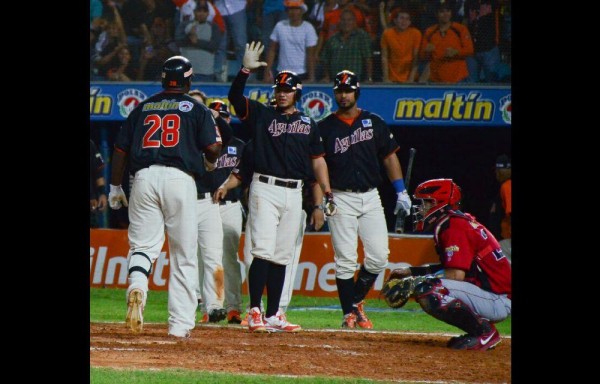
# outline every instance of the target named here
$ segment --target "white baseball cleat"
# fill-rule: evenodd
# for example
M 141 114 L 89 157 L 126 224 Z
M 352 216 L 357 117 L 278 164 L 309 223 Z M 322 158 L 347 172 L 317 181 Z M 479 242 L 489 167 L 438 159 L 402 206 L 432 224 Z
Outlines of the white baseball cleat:
M 279 311 L 273 316 L 265 318 L 264 322 L 266 327 L 267 332 L 295 332 L 303 330 L 300 325 L 293 324 L 288 322 L 286 318 L 285 314 Z

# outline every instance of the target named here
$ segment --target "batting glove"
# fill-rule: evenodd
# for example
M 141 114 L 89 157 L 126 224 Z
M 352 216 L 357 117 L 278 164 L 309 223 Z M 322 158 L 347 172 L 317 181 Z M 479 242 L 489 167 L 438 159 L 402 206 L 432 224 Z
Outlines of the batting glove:
M 331 192 L 327 192 L 324 196 L 323 210 L 326 216 L 332 216 L 336 214 L 337 212 L 337 206 L 333 199 L 334 199 L 333 195 Z
M 267 66 L 267 63 L 259 61 L 259 57 L 264 50 L 264 47 L 261 42 L 253 42 L 249 43 L 251 44 L 246 43 L 244 56 L 243 57 L 243 66 L 250 70 L 256 69 L 262 66 Z
M 128 207 L 128 202 L 126 196 L 121 186 L 121 185 L 116 186 L 111 184 L 110 186 L 109 199 L 109 204 L 111 208 L 115 210 L 119 209 L 123 206 Z
M 402 210 L 405 217 L 410 215 L 410 211 L 412 204 L 411 200 L 406 190 L 402 190 L 404 191 L 398 193 L 397 196 L 397 202 L 394 210 L 394 214 L 397 215 L 400 210 Z
M 215 170 L 217 166 L 217 161 L 216 161 L 213 163 L 209 162 L 203 153 L 204 165 L 206 171 L 210 172 Z

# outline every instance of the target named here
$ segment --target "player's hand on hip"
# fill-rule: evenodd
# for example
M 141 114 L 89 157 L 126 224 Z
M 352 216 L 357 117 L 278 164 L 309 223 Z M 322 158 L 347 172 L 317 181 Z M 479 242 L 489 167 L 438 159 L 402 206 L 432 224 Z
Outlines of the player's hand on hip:
M 326 216 L 332 216 L 336 214 L 337 212 L 337 206 L 334 200 L 333 194 L 330 192 L 326 192 L 324 196 L 323 210 Z
M 394 210 L 394 214 L 397 216 L 398 212 L 402 211 L 403 216 L 408 216 L 410 215 L 410 211 L 412 204 L 411 200 L 406 190 L 402 190 L 404 191 L 398 193 L 397 196 L 397 200 L 396 205 Z
M 260 41 L 256 42 L 252 41 L 250 44 L 246 43 L 244 56 L 243 57 L 243 66 L 250 70 L 256 69 L 262 66 L 266 66 L 268 64 L 265 62 L 259 61 L 260 56 L 264 50 L 264 47 Z
M 221 200 L 227 195 L 227 191 L 228 191 L 225 187 L 221 186 L 213 193 L 213 201 L 214 203 L 218 203 Z
M 109 204 L 112 209 L 119 209 L 123 206 L 128 207 L 128 202 L 126 196 L 121 186 L 121 185 L 116 186 L 111 184 L 110 186 L 109 199 Z

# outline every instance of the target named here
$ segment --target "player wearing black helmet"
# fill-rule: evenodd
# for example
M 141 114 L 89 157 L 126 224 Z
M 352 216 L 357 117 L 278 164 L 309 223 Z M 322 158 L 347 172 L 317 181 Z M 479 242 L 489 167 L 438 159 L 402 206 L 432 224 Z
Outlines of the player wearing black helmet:
M 278 331 L 293 332 L 301 329 L 300 325 L 290 324 L 278 310 L 287 266 L 292 262 L 299 227 L 302 219 L 302 187 L 305 181 L 316 179 L 323 193 L 327 196 L 328 214 L 334 215 L 335 209 L 329 185 L 329 178 L 322 145 L 316 122 L 296 109 L 295 105 L 300 94 L 302 83 L 295 73 L 282 70 L 276 77 L 273 85 L 277 106 L 274 108 L 246 98 L 243 93 L 249 73 L 267 64 L 258 59 L 264 48 L 261 42 L 247 44 L 242 67 L 231 86 L 228 97 L 238 116 L 251 129 L 254 146 L 253 173 L 249 197 L 249 227 L 252 233 L 251 253 L 253 257 L 248 276 L 250 300 L 248 327 L 252 332 Z M 268 292 L 266 313 L 263 321 L 260 310 L 261 296 L 266 285 Z
M 360 92 L 360 84 L 356 74 L 344 69 L 335 76 L 333 90 L 338 110 L 319 122 L 319 128 L 326 153 L 325 159 L 330 171 L 331 187 L 336 197 L 339 214 L 329 219 L 329 225 L 335 256 L 336 284 L 344 316 L 342 327 L 349 328 L 372 328 L 373 324 L 367 317 L 363 307 L 365 298 L 378 276 L 387 267 L 389 252 L 387 226 L 383 208 L 377 187 L 382 181 L 380 172 L 382 163 L 388 176 L 398 193 L 397 211 L 402 209 L 410 215 L 410 200 L 405 190 L 400 163 L 396 153 L 399 147 L 392 134 L 381 117 L 368 111 L 358 108 L 357 102 Z M 364 259 L 355 282 L 354 276 L 358 258 L 357 247 L 358 241 L 357 237 L 361 238 L 364 248 Z M 319 195 L 319 190 L 313 190 L 314 194 Z
M 197 243 L 196 188 L 194 178 L 216 167 L 216 161 L 221 149 L 221 139 L 212 114 L 206 107 L 188 95 L 193 71 L 191 64 L 184 56 L 174 56 L 165 61 L 162 71 L 162 83 L 164 90 L 141 102 L 129 115 L 123 124 L 116 140 L 112 160 L 112 169 L 109 202 L 112 209 L 119 209 L 123 205 L 127 206 L 127 199 L 121 187 L 121 182 L 127 161 L 134 176 L 129 203 L 129 268 L 126 324 L 134 332 L 143 331 L 143 314 L 148 292 L 148 278 L 152 269 L 152 263 L 158 258 L 165 239 L 165 231 L 169 238 L 170 272 L 168 293 L 169 335 L 177 337 L 188 337 L 195 324 L 197 301 L 195 290 L 198 278 L 197 265 Z

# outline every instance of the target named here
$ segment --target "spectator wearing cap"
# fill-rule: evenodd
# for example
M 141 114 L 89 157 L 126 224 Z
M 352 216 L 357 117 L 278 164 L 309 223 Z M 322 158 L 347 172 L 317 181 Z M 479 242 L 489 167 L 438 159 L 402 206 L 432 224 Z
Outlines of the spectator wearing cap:
M 496 158 L 495 169 L 496 179 L 500 185 L 499 193 L 495 199 L 490 210 L 490 229 L 500 242 L 503 252 L 510 260 L 511 256 L 511 229 L 512 203 L 511 160 L 505 153 Z
M 452 8 L 448 1 L 444 1 L 438 5 L 436 14 L 438 23 L 427 28 L 423 36 L 420 52 L 420 58 L 429 61 L 429 81 L 436 83 L 453 83 L 466 82 L 469 74 L 467 67 L 466 58 L 473 55 L 473 43 L 467 27 L 451 20 L 452 14 Z
M 315 82 L 315 61 L 316 63 L 315 51 L 318 39 L 316 32 L 312 24 L 303 19 L 303 14 L 307 11 L 307 7 L 303 0 L 285 0 L 284 5 L 289 19 L 279 21 L 275 26 L 270 36 L 271 43 L 267 52 L 266 61 L 267 65 L 264 70 L 263 80 L 267 83 L 273 83 L 273 67 L 277 57 L 277 72 L 284 70 L 289 70 L 296 73 L 301 79 L 310 82 Z

